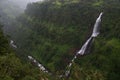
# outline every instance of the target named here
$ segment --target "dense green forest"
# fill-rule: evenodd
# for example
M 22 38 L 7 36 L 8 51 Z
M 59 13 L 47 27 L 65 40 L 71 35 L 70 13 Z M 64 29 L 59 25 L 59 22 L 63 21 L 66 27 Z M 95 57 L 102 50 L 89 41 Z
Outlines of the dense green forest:
M 2 25 L 0 25 L 0 80 L 39 80 L 43 78 L 44 78 L 43 74 L 39 71 L 40 70 L 34 67 L 28 63 L 26 64 L 19 59 L 15 54 L 15 51 L 10 47 L 9 42 L 5 36 L 4 36 L 2 31 L 1 29 Z M 41 76 L 43 77 L 40 77 Z
M 43 2 L 39 2 L 33 3 L 28 4 L 26 9 L 25 9 L 24 13 L 18 16 L 8 25 L 7 24 L 8 28 L 10 25 L 11 30 L 5 32 L 10 35 L 8 36 L 15 41 L 18 48 L 15 52 L 10 48 L 7 40 L 3 35 L 2 31 L 1 30 L 0 37 L 0 43 L 2 44 L 0 47 L 0 74 L 2 75 L 1 79 L 10 80 L 43 80 L 41 79 L 50 80 L 59 80 L 58 75 L 64 74 L 64 73 L 67 68 L 67 66 L 73 57 L 76 53 L 81 47 L 91 34 L 96 19 L 100 13 L 101 12 L 105 13 L 104 14 L 102 18 L 101 28 L 100 31 L 100 35 L 95 39 L 93 44 L 92 45 L 90 50 L 86 52 L 85 56 L 79 56 L 75 61 L 71 69 L 71 73 L 69 77 L 61 79 L 64 80 L 119 80 L 120 78 L 120 33 L 119 35 L 120 29 L 120 1 L 118 0 L 44 0 Z M 25 63 L 29 63 L 26 59 L 28 55 L 32 56 L 40 62 L 48 69 L 54 74 L 52 75 L 46 74 L 37 69 L 31 65 L 30 64 L 26 65 Z M 20 56 L 19 57 L 18 59 L 16 55 Z

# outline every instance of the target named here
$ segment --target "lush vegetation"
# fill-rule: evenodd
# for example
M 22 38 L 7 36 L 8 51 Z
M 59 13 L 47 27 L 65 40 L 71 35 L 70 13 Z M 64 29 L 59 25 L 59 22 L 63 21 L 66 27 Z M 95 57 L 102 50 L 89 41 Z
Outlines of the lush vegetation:
M 49 78 L 52 80 L 50 76 L 47 76 L 49 75 L 42 72 L 42 71 L 35 66 L 31 65 L 31 62 L 27 61 L 25 62 L 24 63 L 22 59 L 21 61 L 15 53 L 17 51 L 14 51 L 12 47 L 11 48 L 9 42 L 8 38 L 6 38 L 3 34 L 3 30 L 2 32 L 1 28 L 4 26 L 0 24 L 0 76 L 0 80 L 47 80 Z
M 22 52 L 21 55 L 31 55 L 33 56 L 44 65 L 53 72 L 58 75 L 63 74 L 68 64 L 73 57 L 76 52 L 80 49 L 82 45 L 91 34 L 94 23 L 100 12 L 104 12 L 104 14 L 102 18 L 101 29 L 101 33 L 99 37 L 95 39 L 95 40 L 88 55 L 83 56 L 79 56 L 79 58 L 77 59 L 72 67 L 71 72 L 72 70 L 69 80 L 116 80 L 120 79 L 120 46 L 120 33 L 119 35 L 120 29 L 120 5 L 120 1 L 118 0 L 65 0 L 44 0 L 46 1 L 28 4 L 27 8 L 23 14 L 16 18 L 15 22 L 12 22 L 12 31 L 9 31 L 11 38 L 15 40 L 17 45 L 18 45 L 18 49 L 17 51 L 18 53 Z M 27 71 L 20 68 L 22 64 L 18 61 L 20 63 L 16 63 L 17 60 L 13 60 L 16 65 L 14 71 L 18 71 L 14 74 L 12 75 L 16 77 L 16 76 L 20 75 L 19 71 L 21 71 Z M 48 79 L 52 80 L 56 79 L 51 76 L 46 76 L 46 74 L 41 73 L 42 77 L 48 78 Z M 7 54 L 8 57 L 12 55 Z M 10 50 L 5 50 L 8 51 Z M 40 79 L 35 79 L 38 80 Z

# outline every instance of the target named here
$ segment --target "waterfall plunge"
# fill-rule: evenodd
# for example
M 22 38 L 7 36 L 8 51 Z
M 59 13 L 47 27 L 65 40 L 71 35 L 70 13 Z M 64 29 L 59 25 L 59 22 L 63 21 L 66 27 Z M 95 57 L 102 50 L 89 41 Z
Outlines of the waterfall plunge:
M 97 19 L 95 24 L 94 25 L 93 32 L 91 36 L 85 43 L 80 50 L 80 52 L 79 50 L 77 54 L 84 55 L 85 52 L 87 48 L 89 43 L 91 42 L 92 38 L 97 37 L 98 36 L 100 32 L 99 31 L 99 26 L 101 22 L 101 18 L 103 13 L 102 11 Z
M 103 14 L 103 12 L 101 12 L 98 18 L 97 18 L 95 23 L 94 26 L 92 35 L 90 37 L 81 48 L 76 54 L 70 63 L 69 63 L 68 67 L 69 69 L 72 65 L 72 64 L 77 57 L 77 55 L 84 55 L 88 46 L 91 42 L 93 39 L 94 38 L 98 36 L 100 32 L 99 31 L 99 27 L 101 22 L 101 18 Z M 70 73 L 70 69 L 65 72 L 65 76 L 68 76 Z
M 96 21 L 95 25 L 94 26 L 93 32 L 91 36 L 92 37 L 97 37 L 99 34 L 99 26 L 101 22 L 101 18 L 103 14 L 103 13 L 102 11 Z

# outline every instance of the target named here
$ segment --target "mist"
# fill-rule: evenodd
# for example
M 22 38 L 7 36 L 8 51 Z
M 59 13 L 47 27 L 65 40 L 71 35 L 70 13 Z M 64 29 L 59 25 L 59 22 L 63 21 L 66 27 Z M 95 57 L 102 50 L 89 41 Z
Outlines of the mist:
M 9 34 L 10 30 L 12 32 L 14 28 L 13 26 L 12 28 L 12 23 L 15 22 L 15 18 L 25 12 L 23 11 L 25 10 L 28 3 L 38 2 L 39 1 L 44 1 L 42 0 L 0 0 L 0 22 L 4 25 L 3 30 L 5 34 Z
M 40 1 L 44 1 L 42 0 L 8 0 L 19 6 L 20 8 L 25 9 L 28 3 L 36 2 Z

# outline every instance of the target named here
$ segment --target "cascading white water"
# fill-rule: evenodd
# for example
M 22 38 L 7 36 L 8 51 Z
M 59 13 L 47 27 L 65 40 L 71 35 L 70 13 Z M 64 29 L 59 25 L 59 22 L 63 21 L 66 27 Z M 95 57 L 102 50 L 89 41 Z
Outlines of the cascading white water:
M 40 70 L 42 70 L 44 72 L 48 73 L 48 70 L 43 66 L 41 65 L 43 64 L 41 64 L 35 59 L 31 56 L 28 56 L 29 61 L 30 60 L 38 66 Z M 10 40 L 10 44 L 13 48 L 17 48 L 17 46 L 15 45 L 13 40 Z
M 46 73 L 48 73 L 48 70 L 41 64 L 35 59 L 31 56 L 28 56 L 28 59 L 31 60 L 34 64 L 38 66 L 40 70 Z
M 10 43 L 11 46 L 15 48 L 17 48 L 17 46 L 15 45 L 13 40 L 11 40 Z
M 70 63 L 69 63 L 68 67 L 69 69 L 72 65 L 72 64 L 77 57 L 77 55 L 84 55 L 88 46 L 92 40 L 94 38 L 98 36 L 100 32 L 99 31 L 99 27 L 101 22 L 101 18 L 103 14 L 103 12 L 101 12 L 98 18 L 97 18 L 95 23 L 94 26 L 92 35 L 90 37 L 81 48 L 76 54 Z M 68 76 L 70 73 L 70 69 L 65 72 L 65 76 Z
M 43 66 L 41 65 L 43 64 L 41 64 L 35 59 L 31 56 L 28 56 L 29 61 L 30 60 L 38 66 L 40 70 L 42 70 L 44 72 L 48 73 L 48 70 Z M 11 39 L 10 44 L 13 48 L 17 48 L 16 44 L 15 46 L 13 39 L 12 41 Z
M 85 52 L 87 48 L 87 45 L 91 42 L 92 38 L 91 36 L 82 47 L 80 50 L 80 52 L 79 50 L 77 54 L 84 55 Z
M 103 12 L 101 12 L 94 25 L 93 32 L 91 36 L 85 43 L 80 50 L 80 52 L 79 50 L 77 54 L 84 55 L 84 54 L 89 43 L 91 42 L 92 38 L 97 37 L 98 36 L 100 32 L 99 31 L 99 26 L 101 22 L 101 19 Z
M 99 34 L 99 26 L 101 22 L 101 18 L 103 14 L 103 13 L 102 11 L 96 21 L 95 25 L 94 26 L 93 32 L 91 36 L 92 37 L 97 37 Z

